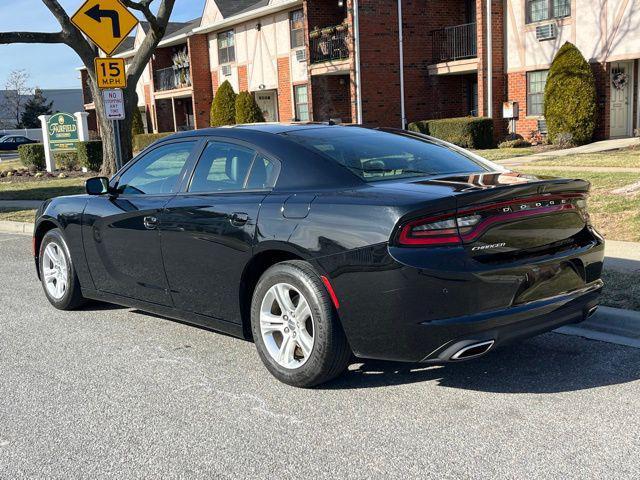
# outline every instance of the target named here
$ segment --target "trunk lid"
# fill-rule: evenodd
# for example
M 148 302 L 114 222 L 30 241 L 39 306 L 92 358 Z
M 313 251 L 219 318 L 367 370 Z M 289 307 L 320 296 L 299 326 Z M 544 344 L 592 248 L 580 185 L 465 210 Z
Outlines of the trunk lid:
M 542 177 L 511 172 L 496 172 L 487 174 L 459 175 L 407 182 L 400 188 L 417 192 L 421 189 L 428 190 L 432 193 L 434 189 L 446 192 L 455 199 L 456 209 L 455 215 L 461 242 L 473 257 L 538 249 L 551 246 L 559 246 L 572 243 L 574 237 L 582 231 L 589 222 L 586 206 L 586 197 L 591 185 L 583 180 Z

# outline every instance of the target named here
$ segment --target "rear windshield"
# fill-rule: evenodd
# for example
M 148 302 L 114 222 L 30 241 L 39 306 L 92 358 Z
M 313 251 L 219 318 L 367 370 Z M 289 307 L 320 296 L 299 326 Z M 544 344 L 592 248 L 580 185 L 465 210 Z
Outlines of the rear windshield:
M 286 137 L 302 145 L 326 156 L 346 167 L 367 182 L 395 179 L 449 174 L 472 173 L 489 171 L 488 167 L 462 152 L 432 142 L 428 140 L 396 133 L 355 127 L 341 128 L 315 128 L 285 133 Z

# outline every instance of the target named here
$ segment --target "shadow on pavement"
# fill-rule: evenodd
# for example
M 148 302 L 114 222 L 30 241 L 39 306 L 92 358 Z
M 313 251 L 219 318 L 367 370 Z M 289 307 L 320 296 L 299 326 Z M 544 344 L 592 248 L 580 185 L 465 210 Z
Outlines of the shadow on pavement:
M 324 386 L 324 389 L 362 389 L 423 382 L 438 382 L 439 386 L 469 390 L 498 393 L 554 393 L 575 391 L 631 382 L 640 379 L 640 349 L 636 349 L 556 334 L 548 334 L 531 340 L 501 348 L 478 360 L 441 366 L 434 366 L 375 361 L 358 361 L 344 376 Z

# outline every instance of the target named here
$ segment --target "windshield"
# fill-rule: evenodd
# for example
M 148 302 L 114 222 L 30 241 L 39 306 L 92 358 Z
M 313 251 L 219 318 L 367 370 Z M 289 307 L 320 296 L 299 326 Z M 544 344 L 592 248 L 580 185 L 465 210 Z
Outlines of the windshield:
M 370 182 L 403 178 L 489 171 L 488 166 L 460 151 L 420 138 L 401 134 L 355 127 L 342 128 L 328 127 L 302 130 L 285 133 L 286 137 L 331 159 L 346 167 L 365 181 Z

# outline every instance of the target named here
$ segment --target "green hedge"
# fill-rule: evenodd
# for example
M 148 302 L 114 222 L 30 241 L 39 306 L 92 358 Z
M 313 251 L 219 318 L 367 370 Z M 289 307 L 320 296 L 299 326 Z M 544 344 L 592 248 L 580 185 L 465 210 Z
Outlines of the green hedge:
M 155 142 L 161 139 L 173 134 L 173 132 L 166 132 L 168 133 L 146 134 L 141 134 L 133 136 L 133 152 L 140 152 Z
M 464 148 L 479 149 L 491 148 L 494 144 L 493 138 L 494 134 L 493 120 L 491 118 L 471 117 L 464 117 L 460 118 L 453 118 L 413 122 L 409 126 L 410 131 L 421 133 L 449 142 Z
M 555 57 L 550 68 L 544 92 L 544 112 L 551 142 L 555 144 L 562 135 L 564 139 L 571 137 L 571 141 L 579 145 L 589 143 L 592 139 L 596 127 L 597 115 L 597 93 L 594 75 L 591 67 L 578 48 L 568 42 L 560 48 Z
M 79 142 L 77 152 L 79 164 L 91 171 L 97 172 L 101 169 L 103 161 L 103 146 L 101 141 L 90 141 L 86 142 Z
M 231 85 L 227 80 L 221 84 L 216 93 L 211 108 L 211 114 L 210 125 L 213 127 L 218 127 L 236 124 L 236 95 Z
M 77 170 L 78 166 L 78 157 L 77 152 L 73 151 L 66 152 L 60 152 L 54 153 L 54 157 L 56 169 L 66 171 L 73 171 Z
M 265 119 L 262 111 L 257 104 L 253 95 L 248 92 L 241 92 L 237 97 L 235 102 L 236 114 L 236 122 L 239 124 L 247 124 L 265 122 Z
M 38 170 L 44 170 L 46 167 L 46 159 L 44 145 L 40 143 L 32 144 L 22 145 L 18 147 L 19 156 L 22 164 L 27 167 L 34 167 Z

